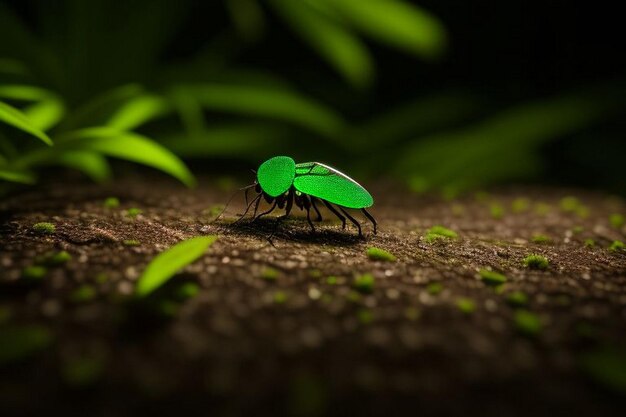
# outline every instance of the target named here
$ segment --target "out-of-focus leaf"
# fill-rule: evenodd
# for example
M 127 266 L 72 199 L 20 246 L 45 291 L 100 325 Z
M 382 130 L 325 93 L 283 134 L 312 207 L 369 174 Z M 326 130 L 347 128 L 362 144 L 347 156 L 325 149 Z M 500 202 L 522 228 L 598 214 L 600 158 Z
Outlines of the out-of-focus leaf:
M 38 87 L 27 85 L 2 85 L 0 88 L 0 97 L 5 99 L 34 102 L 36 102 L 22 110 L 27 119 L 38 129 L 45 132 L 58 123 L 63 117 L 65 113 L 65 106 L 59 97 L 55 94 L 47 90 Z
M 356 87 L 362 88 L 370 84 L 373 77 L 374 67 L 368 50 L 357 37 L 332 17 L 319 12 L 315 7 L 311 7 L 307 1 L 277 0 L 271 0 L 274 7 L 278 13 L 282 15 L 287 23 L 326 60 L 348 81 Z
M 134 133 L 124 132 L 104 127 L 99 127 L 75 131 L 66 135 L 61 145 L 65 149 L 76 149 L 94 152 L 139 163 L 156 168 L 173 176 L 188 186 L 192 186 L 196 183 L 194 177 L 182 161 L 167 149 L 148 138 Z
M 626 351 L 614 348 L 602 348 L 582 355 L 579 361 L 582 368 L 588 376 L 600 384 L 620 394 L 626 394 Z
M 53 339 L 52 335 L 48 329 L 37 325 L 27 325 L 29 326 L 11 327 L 1 329 L 0 334 L 0 365 L 3 365 L 21 360 L 41 351 L 50 345 Z
M 258 40 L 264 29 L 264 22 L 263 13 L 259 5 L 256 0 L 226 0 L 226 4 L 228 8 L 234 24 L 237 30 L 245 40 L 252 41 Z
M 55 95 L 52 92 L 35 86 L 18 84 L 10 84 L 8 85 L 0 85 L 0 97 L 4 99 L 26 101 L 40 101 L 48 99 Z
M 194 95 L 190 93 L 186 87 L 180 87 L 174 89 L 170 95 L 171 100 L 179 115 L 183 125 L 188 133 L 192 136 L 200 136 L 205 129 L 204 115 L 200 104 Z
M 264 124 L 246 124 L 238 123 L 236 124 L 208 128 L 198 135 L 185 136 L 177 135 L 162 140 L 159 142 L 178 155 L 187 158 L 226 156 L 238 157 L 251 156 L 257 156 L 273 149 L 280 149 L 286 145 L 285 134 L 288 129 L 283 127 Z
M 0 58 L 0 73 L 23 76 L 29 73 L 27 66 L 22 63 L 21 61 L 9 58 Z
M 110 127 L 121 130 L 132 130 L 150 121 L 167 114 L 171 108 L 168 102 L 164 99 L 156 95 L 146 94 L 131 99 L 125 103 L 114 113 L 106 124 Z
M 187 92 L 195 98 L 204 108 L 217 111 L 264 117 L 290 122 L 327 136 L 335 136 L 344 124 L 343 120 L 330 109 L 297 93 L 283 89 L 277 89 L 261 87 L 209 84 L 198 85 L 185 87 Z
M 36 180 L 35 176 L 31 173 L 25 171 L 17 170 L 13 170 L 8 168 L 0 167 L 0 180 L 19 183 L 26 184 L 35 184 Z
M 39 139 L 48 145 L 52 146 L 53 144 L 52 140 L 42 131 L 35 126 L 22 112 L 7 104 L 0 101 L 0 121 L 19 129 Z
M 162 285 L 181 269 L 195 261 L 217 240 L 217 236 L 200 236 L 183 241 L 177 244 L 156 256 L 145 269 L 142 275 L 139 279 L 136 289 L 136 294 L 141 297 L 145 297 Z
M 83 126 L 90 126 L 99 125 L 106 122 L 123 104 L 145 93 L 142 87 L 136 84 L 128 84 L 106 92 L 96 97 L 75 109 L 72 113 L 69 114 L 66 120 L 63 124 L 65 130 L 72 128 Z
M 441 22 L 435 17 L 421 8 L 406 1 L 396 0 L 322 0 L 330 7 L 334 9 L 351 24 L 361 31 L 378 40 L 411 52 L 423 57 L 430 58 L 439 56 L 444 50 L 446 45 L 446 32 Z
M 60 153 L 57 157 L 52 160 L 51 163 L 66 166 L 83 172 L 95 182 L 101 182 L 105 181 L 111 177 L 111 170 L 109 165 L 105 158 L 97 153 L 86 151 L 66 151 Z
M 536 156 L 537 147 L 544 142 L 584 128 L 600 117 L 604 106 L 592 100 L 573 97 L 566 97 L 518 106 L 483 122 L 466 129 L 434 135 L 421 140 L 412 147 L 403 151 L 403 155 L 397 162 L 395 171 L 405 177 L 409 175 L 424 181 L 432 186 L 444 186 L 451 185 L 463 188 L 491 182 L 530 176 L 534 174 L 541 168 L 540 161 Z

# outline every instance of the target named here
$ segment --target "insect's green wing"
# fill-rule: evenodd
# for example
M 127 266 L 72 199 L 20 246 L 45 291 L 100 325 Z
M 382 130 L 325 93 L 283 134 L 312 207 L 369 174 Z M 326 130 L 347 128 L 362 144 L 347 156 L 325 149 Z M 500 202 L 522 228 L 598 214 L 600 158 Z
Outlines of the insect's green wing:
M 299 191 L 306 194 L 326 200 L 331 203 L 350 208 L 356 209 L 369 207 L 373 205 L 373 198 L 367 190 L 351 178 L 337 170 L 324 164 L 316 162 L 308 162 L 304 163 L 296 164 L 296 175 L 294 181 L 294 187 Z

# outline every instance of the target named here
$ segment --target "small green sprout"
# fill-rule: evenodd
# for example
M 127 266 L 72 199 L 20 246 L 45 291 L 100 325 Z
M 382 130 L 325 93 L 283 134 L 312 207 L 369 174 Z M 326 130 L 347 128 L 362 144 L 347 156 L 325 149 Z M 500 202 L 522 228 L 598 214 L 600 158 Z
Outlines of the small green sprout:
M 338 277 L 334 276 L 328 276 L 326 279 L 326 283 L 329 285 L 336 285 L 338 282 Z
M 97 293 L 96 289 L 92 286 L 86 284 L 79 287 L 72 292 L 70 296 L 70 300 L 75 303 L 81 303 L 90 301 L 96 297 Z
M 356 290 L 362 293 L 372 293 L 374 288 L 375 280 L 374 276 L 372 274 L 366 273 L 365 274 L 359 275 L 355 278 L 353 285 Z
M 427 231 L 425 239 L 429 243 L 442 239 L 455 239 L 459 236 L 455 231 L 439 225 L 437 225 L 432 227 Z
M 199 285 L 193 282 L 186 282 L 177 288 L 175 293 L 176 297 L 183 300 L 195 297 L 199 293 L 200 289 Z
M 534 337 L 540 333 L 542 329 L 542 323 L 539 317 L 533 313 L 526 310 L 518 310 L 515 314 L 514 319 L 515 325 L 518 331 L 522 334 L 526 336 Z
M 265 267 L 261 272 L 261 278 L 267 281 L 276 281 L 279 275 L 279 271 L 271 267 Z
M 365 309 L 360 309 L 357 313 L 357 315 L 359 322 L 363 324 L 367 324 L 371 323 L 374 319 L 374 316 L 371 310 Z
M 127 239 L 122 242 L 124 246 L 137 246 L 141 245 L 141 242 L 139 240 L 131 239 Z
M 506 276 L 500 273 L 491 270 L 485 269 L 480 269 L 479 273 L 481 280 L 488 285 L 494 286 L 498 286 L 504 284 L 507 280 Z
M 619 229 L 620 228 L 624 225 L 626 220 L 622 214 L 614 213 L 609 216 L 609 221 L 612 227 Z
M 595 247 L 596 243 L 594 239 L 589 238 L 584 241 L 584 246 L 588 248 L 592 248 Z
M 286 293 L 282 291 L 276 291 L 273 296 L 273 300 L 275 304 L 283 304 L 287 301 L 288 297 Z
M 535 254 L 531 254 L 524 258 L 523 262 L 526 267 L 533 269 L 539 269 L 544 270 L 548 268 L 549 262 L 547 258 L 541 255 Z
M 613 252 L 622 252 L 626 250 L 626 245 L 622 242 L 618 240 L 614 240 L 609 247 L 609 250 Z
M 105 199 L 103 203 L 103 206 L 108 209 L 118 208 L 120 206 L 120 202 L 118 198 L 114 197 L 109 197 Z
M 52 234 L 56 231 L 56 227 L 53 223 L 47 222 L 38 222 L 33 225 L 33 230 L 38 233 L 41 234 Z
M 511 204 L 511 209 L 513 213 L 520 213 L 524 212 L 528 210 L 530 206 L 530 200 L 526 198 L 521 197 L 513 200 Z
M 465 314 L 469 314 L 473 313 L 476 309 L 476 305 L 474 301 L 468 298 L 460 298 L 456 300 L 456 305 L 459 310 Z
M 387 251 L 376 247 L 369 247 L 366 252 L 369 259 L 373 260 L 384 261 L 392 262 L 398 260 L 394 255 Z
M 559 203 L 559 205 L 562 211 L 567 212 L 576 212 L 577 210 L 581 205 L 580 201 L 575 197 L 571 196 L 567 196 L 567 197 L 562 198 Z
M 442 283 L 438 282 L 431 282 L 426 288 L 427 292 L 432 295 L 436 295 L 442 292 L 444 288 Z
M 536 234 L 532 236 L 531 242 L 541 244 L 548 243 L 552 240 L 547 235 L 541 234 Z
M 523 307 L 527 305 L 528 303 L 528 296 L 524 293 L 520 291 L 516 291 L 509 294 L 508 295 L 506 299 L 506 302 L 510 305 L 514 307 Z
M 490 204 L 489 208 L 491 217 L 495 219 L 502 219 L 505 213 L 505 208 L 499 203 L 495 202 Z
M 22 271 L 22 278 L 29 280 L 40 280 L 46 276 L 47 272 L 47 268 L 43 266 L 34 265 L 26 267 Z
M 129 217 L 134 218 L 143 213 L 143 212 L 141 209 L 132 207 L 134 208 L 129 208 L 126 212 L 126 213 Z

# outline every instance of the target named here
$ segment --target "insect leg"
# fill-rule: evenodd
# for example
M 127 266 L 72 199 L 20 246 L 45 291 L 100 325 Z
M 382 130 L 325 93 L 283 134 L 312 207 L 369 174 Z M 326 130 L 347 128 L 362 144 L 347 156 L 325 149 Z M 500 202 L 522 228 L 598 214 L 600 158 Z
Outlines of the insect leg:
M 342 229 L 346 229 L 346 218 L 342 215 L 329 203 L 325 200 L 322 199 L 323 204 L 335 215 L 341 220 L 342 224 Z
M 373 216 L 364 208 L 362 209 L 361 209 L 365 216 L 372 222 L 374 229 L 374 234 L 378 233 L 377 232 L 377 223 Z
M 315 231 L 315 229 L 310 217 L 310 213 L 311 203 L 306 197 L 302 200 L 304 201 L 304 206 L 307 213 L 307 220 L 313 232 Z
M 338 206 L 339 210 L 358 228 L 358 233 L 361 238 L 363 236 L 362 232 L 361 227 L 358 221 L 342 208 L 343 207 Z
M 315 220 L 319 222 L 322 221 L 322 216 L 316 205 L 315 200 L 316 202 L 316 198 L 311 196 L 310 198 L 311 204 L 313 208 L 317 214 L 318 218 Z
M 275 199 L 271 207 L 266 211 L 260 214 L 252 220 L 254 222 L 261 218 L 261 217 L 271 213 L 276 207 L 277 206 L 277 202 Z
M 259 206 L 261 202 L 261 199 L 258 199 L 256 202 L 254 209 L 254 211 L 252 215 L 253 219 L 256 216 Z
M 236 223 L 242 220 L 248 212 L 253 203 L 260 201 L 262 194 L 258 194 L 248 205 L 246 209 L 239 219 L 238 219 L 233 223 Z

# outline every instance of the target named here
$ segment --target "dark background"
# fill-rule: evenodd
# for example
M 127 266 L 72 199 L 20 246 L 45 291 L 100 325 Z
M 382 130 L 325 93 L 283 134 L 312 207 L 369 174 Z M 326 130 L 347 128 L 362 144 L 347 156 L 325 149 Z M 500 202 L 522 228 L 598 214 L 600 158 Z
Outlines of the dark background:
M 213 154 L 210 150 L 201 155 L 172 149 L 189 162 L 194 172 L 233 170 L 255 166 L 268 155 L 289 154 L 299 159 L 322 159 L 366 177 L 391 175 L 411 182 L 411 178 L 425 179 L 429 187 L 463 189 L 513 182 L 557 183 L 626 192 L 626 181 L 623 175 L 623 155 L 626 150 L 623 94 L 626 81 L 623 62 L 623 30 L 620 14 L 610 2 L 551 1 L 427 1 L 413 2 L 440 19 L 448 33 L 448 46 L 438 59 L 425 59 L 364 36 L 359 38 L 369 49 L 375 63 L 376 78 L 366 87 L 354 87 L 320 57 L 266 1 L 258 1 L 264 20 L 257 34 L 250 38 L 237 31 L 226 2 L 177 0 L 92 2 L 19 0 L 5 2 L 60 65 L 53 71 L 40 61 L 33 82 L 59 92 L 74 110 L 92 97 L 129 82 L 138 82 L 151 91 L 164 91 L 174 83 L 228 78 L 234 68 L 286 81 L 295 90 L 330 107 L 347 121 L 348 129 L 337 133 L 334 142 L 297 129 L 289 132 L 286 139 L 247 153 L 236 149 Z M 495 120 L 504 112 L 530 103 L 542 105 L 556 98 L 573 96 L 598 105 L 602 114 L 587 124 L 538 139 L 527 146 L 506 133 L 520 130 L 515 123 L 477 145 L 470 141 L 462 145 L 449 138 L 448 132 L 464 132 L 486 121 Z M 404 110 L 397 122 L 398 131 L 388 137 L 373 132 L 374 140 L 368 137 L 369 121 Z M 470 181 L 459 181 L 460 176 L 475 169 L 477 165 L 509 165 L 517 152 L 522 161 L 520 170 L 494 169 Z M 144 125 L 139 131 L 159 140 L 162 132 L 178 129 L 175 118 Z M 227 120 L 246 124 L 251 118 L 234 118 L 229 114 L 205 111 L 206 124 Z M 19 57 L 32 55 L 32 51 L 18 50 L 5 39 L 0 56 L 14 53 Z M 489 147 L 493 148 L 469 160 L 457 157 L 468 148 Z M 452 97 L 459 110 L 437 118 L 451 108 L 444 103 L 433 107 L 441 97 Z M 406 152 L 429 156 L 430 166 L 418 157 L 395 166 Z M 335 146 L 350 135 L 358 138 L 346 146 Z M 452 145 L 444 150 L 441 144 L 447 141 Z

